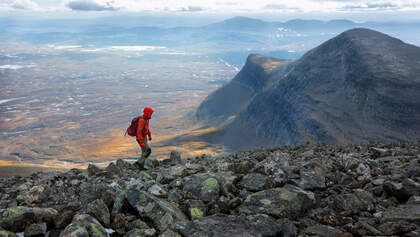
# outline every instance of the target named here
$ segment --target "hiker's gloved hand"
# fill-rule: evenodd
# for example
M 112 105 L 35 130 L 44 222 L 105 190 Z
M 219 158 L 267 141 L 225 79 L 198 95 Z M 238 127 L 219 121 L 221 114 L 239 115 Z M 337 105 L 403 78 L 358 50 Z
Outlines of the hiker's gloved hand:
M 145 148 L 145 144 L 142 140 L 140 143 L 140 146 L 143 148 Z
M 149 141 L 152 141 L 152 137 L 150 135 L 149 137 Z

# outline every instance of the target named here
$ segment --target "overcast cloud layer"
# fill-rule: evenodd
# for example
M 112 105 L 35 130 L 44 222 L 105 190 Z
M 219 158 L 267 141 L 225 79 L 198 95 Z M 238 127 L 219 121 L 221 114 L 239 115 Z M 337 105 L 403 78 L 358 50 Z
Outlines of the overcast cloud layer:
M 288 12 L 312 12 L 316 11 L 335 12 L 352 12 L 375 11 L 391 11 L 420 10 L 420 0 L 318 0 L 221 0 L 120 0 L 0 0 L 0 11 L 93 11 L 123 11 L 134 12 L 139 11 L 184 12 Z

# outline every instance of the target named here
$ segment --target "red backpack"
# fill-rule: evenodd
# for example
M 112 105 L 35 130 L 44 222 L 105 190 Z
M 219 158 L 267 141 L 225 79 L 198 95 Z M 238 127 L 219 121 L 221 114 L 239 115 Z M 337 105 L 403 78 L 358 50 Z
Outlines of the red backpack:
M 131 124 L 128 128 L 127 127 L 126 134 L 128 134 L 130 136 L 137 136 L 137 131 L 138 123 L 139 119 L 143 119 L 143 118 L 141 115 L 140 117 L 136 117 L 132 119 Z

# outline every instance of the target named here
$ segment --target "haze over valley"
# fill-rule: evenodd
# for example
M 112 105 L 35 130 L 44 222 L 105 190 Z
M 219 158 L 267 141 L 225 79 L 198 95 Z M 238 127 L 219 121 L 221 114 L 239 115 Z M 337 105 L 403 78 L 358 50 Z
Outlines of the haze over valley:
M 351 28 L 366 27 L 382 31 L 414 45 L 420 45 L 420 31 L 415 22 L 388 23 L 380 22 L 357 23 L 349 20 L 331 20 L 327 21 L 309 20 L 267 21 L 244 17 L 236 17 L 198 24 L 175 25 L 168 20 L 168 26 L 142 22 L 125 27 L 112 25 L 110 18 L 74 20 L 43 20 L 31 21 L 24 17 L 0 18 L 0 23 L 3 27 L 0 36 L 0 82 L 2 88 L 0 98 L 0 165 L 33 164 L 60 167 L 84 167 L 89 162 L 104 163 L 121 158 L 133 158 L 139 155 L 138 146 L 134 139 L 123 136 L 129 121 L 140 113 L 141 107 L 152 106 L 156 112 L 151 122 L 153 137 L 154 157 L 167 157 L 171 149 L 181 150 L 186 157 L 202 154 L 230 152 L 232 147 L 226 147 L 223 143 L 206 139 L 182 139 L 191 136 L 195 137 L 212 132 L 225 122 L 208 125 L 196 121 L 196 109 L 207 96 L 234 78 L 245 64 L 248 55 L 257 53 L 274 58 L 269 67 L 275 68 L 282 63 L 299 59 L 309 50 Z M 220 108 L 226 105 L 222 100 L 230 98 L 221 97 Z

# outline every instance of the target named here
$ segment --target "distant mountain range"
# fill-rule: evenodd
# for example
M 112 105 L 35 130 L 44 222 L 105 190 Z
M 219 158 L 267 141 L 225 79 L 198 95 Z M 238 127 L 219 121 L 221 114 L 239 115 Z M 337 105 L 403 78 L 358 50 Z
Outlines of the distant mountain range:
M 246 64 L 236 77 L 207 97 L 202 103 L 196 113 L 198 120 L 208 124 L 224 125 L 217 131 L 202 137 L 213 142 L 227 145 L 236 150 L 259 146 L 292 145 L 309 142 L 332 143 L 359 143 L 373 140 L 386 141 L 396 141 L 420 138 L 420 48 L 379 32 L 363 28 L 356 28 L 345 32 L 311 50 L 298 60 L 290 62 L 255 54 L 249 55 Z
M 6 42 L 25 42 L 33 44 L 80 45 L 84 47 L 96 47 L 142 45 L 161 46 L 178 49 L 189 52 L 197 52 L 207 54 L 217 54 L 222 55 L 224 60 L 237 65 L 243 65 L 244 55 L 251 53 L 258 53 L 274 57 L 296 59 L 300 57 L 308 50 L 348 29 L 359 27 L 367 27 L 395 35 L 407 41 L 420 44 L 420 29 L 417 24 L 407 23 L 377 23 L 373 22 L 357 23 L 347 20 L 335 20 L 327 21 L 294 19 L 286 22 L 268 22 L 256 19 L 244 17 L 236 17 L 219 22 L 199 27 L 170 27 L 166 28 L 153 26 L 145 26 L 145 22 L 139 22 L 140 27 L 106 27 L 102 25 L 85 27 L 84 31 L 68 32 L 64 30 L 72 22 L 58 21 L 51 25 L 41 26 L 28 24 L 32 30 L 22 29 L 12 21 L 0 18 L 0 25 L 3 33 L 0 38 Z M 63 32 L 57 31 L 62 24 Z M 77 20 L 74 24 L 78 25 L 83 24 Z M 130 21 L 130 25 L 136 24 Z M 85 22 L 89 25 L 93 23 Z

